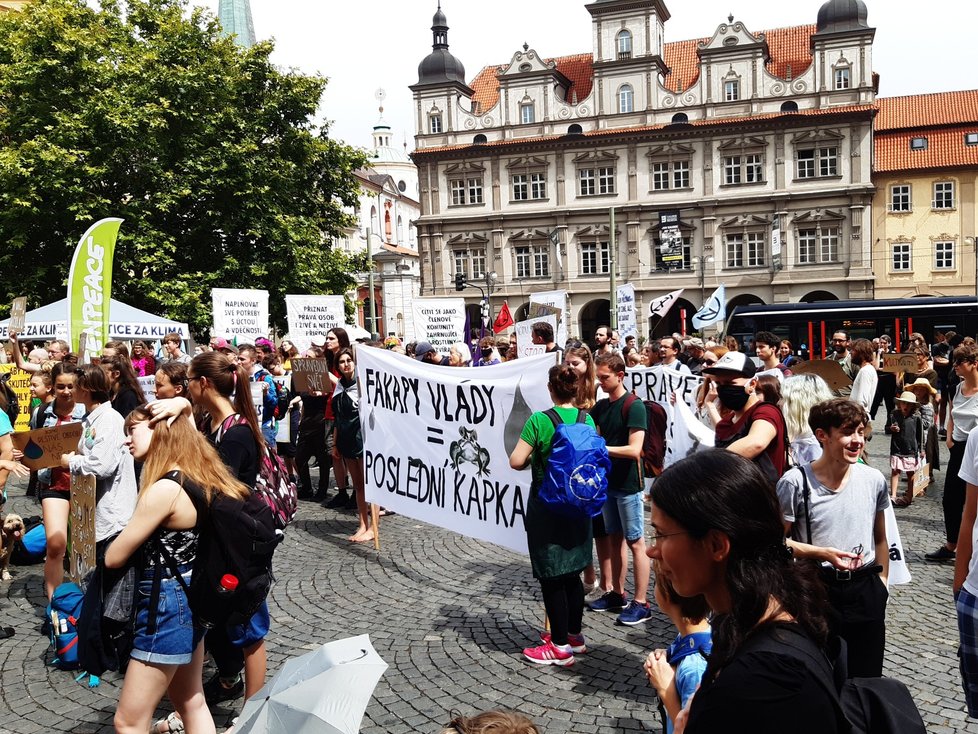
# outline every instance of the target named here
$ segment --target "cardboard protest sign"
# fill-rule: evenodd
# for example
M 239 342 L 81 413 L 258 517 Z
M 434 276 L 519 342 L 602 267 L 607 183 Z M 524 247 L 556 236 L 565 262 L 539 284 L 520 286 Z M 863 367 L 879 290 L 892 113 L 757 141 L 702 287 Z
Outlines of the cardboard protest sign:
M 836 360 L 811 360 L 809 361 L 792 365 L 791 370 L 793 374 L 815 374 L 822 378 L 832 390 L 837 392 L 843 388 L 851 387 L 852 381 Z
M 27 431 L 29 426 L 31 395 L 30 390 L 30 384 L 31 374 L 17 368 L 14 363 L 0 364 L 0 379 L 9 374 L 7 384 L 18 397 L 19 412 L 13 427 L 15 431 Z
M 509 457 L 530 414 L 552 406 L 547 388 L 548 370 L 553 364 L 553 355 L 522 359 L 483 369 L 450 368 L 422 363 L 381 349 L 358 350 L 357 375 L 361 389 L 359 407 L 364 443 L 364 464 L 367 501 L 466 536 L 492 542 L 521 553 L 527 553 L 524 519 L 531 480 L 530 469 L 515 471 L 509 465 Z
M 462 298 L 415 298 L 413 302 L 414 322 L 418 341 L 429 341 L 442 355 L 447 355 L 453 344 L 466 341 L 465 334 L 465 304 Z
M 517 351 L 519 359 L 546 353 L 546 345 L 537 345 L 532 342 L 532 328 L 535 323 L 548 323 L 556 334 L 556 315 L 550 315 L 533 318 L 515 324 L 517 340 Z
M 70 579 L 80 585 L 82 581 L 96 565 L 95 547 L 96 543 L 95 519 L 96 507 L 96 480 L 94 475 L 72 474 L 71 480 L 69 525 L 70 529 Z
M 83 423 L 77 422 L 12 434 L 13 446 L 24 454 L 21 462 L 33 471 L 59 466 L 62 454 L 76 451 L 83 432 Z
M 536 317 L 548 314 L 534 309 L 535 304 L 550 306 L 556 308 L 558 313 L 558 319 L 555 334 L 555 343 L 562 348 L 568 340 L 567 327 L 570 315 L 567 293 L 564 289 L 530 294 L 529 300 L 530 304 L 529 317 Z
M 310 393 L 314 392 L 331 393 L 332 390 L 327 360 L 323 359 L 295 358 L 291 360 L 293 384 L 296 393 Z
M 269 317 L 268 292 L 264 290 L 240 289 L 226 289 L 214 288 L 212 292 L 213 316 L 213 335 L 230 340 L 253 341 L 260 337 L 267 337 L 269 329 Z
M 8 326 L 8 332 L 13 331 L 20 333 L 24 330 L 26 319 L 26 305 L 27 301 L 26 297 L 19 297 L 12 300 L 10 319 Z
M 910 353 L 904 353 L 900 354 L 882 354 L 882 371 L 893 373 L 913 372 L 917 372 L 917 355 Z
M 345 322 L 345 298 L 340 295 L 286 295 L 287 316 L 290 339 L 300 352 L 307 350 L 311 344 L 312 337 L 325 335 L 329 330 L 343 326 Z

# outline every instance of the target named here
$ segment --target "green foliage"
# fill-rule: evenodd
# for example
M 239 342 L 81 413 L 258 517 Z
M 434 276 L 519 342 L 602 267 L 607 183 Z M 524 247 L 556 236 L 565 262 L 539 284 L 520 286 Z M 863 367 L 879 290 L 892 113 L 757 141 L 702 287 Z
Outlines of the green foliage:
M 211 287 L 268 289 L 273 322 L 283 326 L 285 293 L 342 293 L 352 288 L 357 264 L 327 244 L 349 222 L 342 208 L 356 205 L 359 187 L 351 173 L 366 162 L 361 152 L 334 142 L 313 121 L 326 80 L 276 69 L 268 60 L 274 46 L 265 42 L 246 50 L 222 36 L 216 19 L 198 8 L 188 14 L 186 0 L 103 0 L 100 11 L 88 7 L 83 0 L 38 0 L 21 13 L 0 14 L 0 243 L 0 307 L 19 295 L 28 295 L 30 308 L 63 297 L 72 253 L 77 241 L 92 222 L 110 215 L 124 218 L 116 251 L 113 294 L 118 300 L 189 323 L 199 335 L 211 324 Z

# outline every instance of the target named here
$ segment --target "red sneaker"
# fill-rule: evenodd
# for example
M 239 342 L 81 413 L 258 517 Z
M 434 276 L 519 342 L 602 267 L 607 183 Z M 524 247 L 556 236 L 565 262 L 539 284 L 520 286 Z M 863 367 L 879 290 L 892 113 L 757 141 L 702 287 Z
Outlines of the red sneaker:
M 541 645 L 536 647 L 527 648 L 523 650 L 523 656 L 530 662 L 541 665 L 556 665 L 564 667 L 574 664 L 574 654 L 571 652 L 565 652 L 549 641 Z
M 568 634 L 568 642 L 574 654 L 583 654 L 587 653 L 586 643 L 583 634 Z M 540 636 L 541 641 L 545 643 L 551 642 L 552 636 L 550 632 L 543 632 Z

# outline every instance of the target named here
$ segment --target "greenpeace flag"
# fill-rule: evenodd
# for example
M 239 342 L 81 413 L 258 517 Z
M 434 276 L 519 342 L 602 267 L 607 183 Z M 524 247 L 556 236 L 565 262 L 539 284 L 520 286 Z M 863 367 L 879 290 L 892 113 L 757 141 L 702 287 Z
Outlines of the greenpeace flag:
M 699 330 L 711 324 L 725 321 L 726 317 L 725 296 L 725 287 L 722 283 L 707 300 L 703 307 L 692 316 L 692 323 L 695 329 Z
M 654 299 L 650 304 L 650 316 L 664 317 L 682 294 L 684 289 L 678 289 L 658 298 Z
M 426 364 L 382 349 L 358 349 L 356 370 L 360 388 L 359 408 L 363 439 L 363 461 L 367 502 L 376 503 L 406 516 L 523 553 L 527 552 L 524 519 L 531 481 L 531 470 L 513 471 L 508 460 L 531 413 L 552 407 L 547 388 L 548 370 L 556 363 L 553 353 L 482 368 L 453 368 Z
M 82 333 L 86 333 L 88 348 L 94 352 L 100 352 L 103 344 L 108 340 L 113 261 L 117 235 L 123 220 L 119 218 L 105 218 L 92 225 L 79 240 L 70 267 L 68 283 L 69 339 L 73 351 L 78 352 Z
M 494 333 L 498 333 L 510 327 L 515 323 L 510 312 L 507 301 L 504 301 L 502 306 L 493 325 L 493 329 Z

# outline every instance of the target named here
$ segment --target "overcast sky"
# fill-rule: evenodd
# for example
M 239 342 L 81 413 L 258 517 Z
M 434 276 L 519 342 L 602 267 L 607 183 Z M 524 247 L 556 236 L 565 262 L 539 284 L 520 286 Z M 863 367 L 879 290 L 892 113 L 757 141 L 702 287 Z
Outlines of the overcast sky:
M 277 49 L 273 60 L 282 66 L 320 73 L 329 79 L 322 112 L 331 122 L 331 136 L 365 148 L 371 144 L 370 134 L 378 116 L 375 92 L 382 87 L 387 93 L 384 116 L 393 129 L 395 141 L 407 140 L 409 150 L 413 148 L 414 123 L 409 85 L 417 82 L 417 66 L 431 49 L 431 20 L 437 6 L 436 0 L 251 0 L 258 39 L 275 39 Z M 978 26 L 978 4 L 964 0 L 868 0 L 870 25 L 876 28 L 874 69 L 881 75 L 880 95 L 890 96 L 976 88 L 974 28 Z M 463 62 L 469 82 L 483 66 L 506 63 L 525 41 L 545 58 L 591 51 L 590 18 L 583 0 L 500 0 L 489 1 L 443 0 L 442 7 L 448 19 L 450 51 Z M 731 12 L 752 31 L 814 23 L 821 0 L 694 0 L 665 0 L 673 16 L 665 25 L 665 42 L 710 36 Z M 219 0 L 190 0 L 216 12 Z

